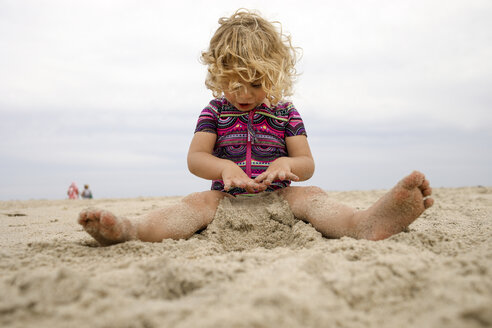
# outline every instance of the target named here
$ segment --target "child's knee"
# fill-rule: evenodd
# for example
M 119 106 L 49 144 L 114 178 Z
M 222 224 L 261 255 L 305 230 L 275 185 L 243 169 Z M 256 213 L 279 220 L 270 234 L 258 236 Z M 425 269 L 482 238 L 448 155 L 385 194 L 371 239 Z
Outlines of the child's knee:
M 216 208 L 221 200 L 227 195 L 222 192 L 215 190 L 210 190 L 208 191 L 196 192 L 189 195 L 183 198 L 183 202 L 192 205 L 208 207 L 212 206 Z
M 322 189 L 318 187 L 314 186 L 305 186 L 307 187 L 302 187 L 303 189 L 303 194 L 307 197 L 312 197 L 325 194 L 325 191 Z
M 295 187 L 298 188 L 295 193 L 297 198 L 301 198 L 306 199 L 314 197 L 321 195 L 325 195 L 326 194 L 324 190 L 318 187 L 314 186 L 308 186 L 304 187 Z
M 305 204 L 305 202 L 322 195 L 326 195 L 325 191 L 318 187 L 314 186 L 296 186 L 294 187 L 290 187 L 280 190 L 280 195 L 289 202 L 290 205 L 295 207 L 295 204 L 299 205 L 300 203 Z

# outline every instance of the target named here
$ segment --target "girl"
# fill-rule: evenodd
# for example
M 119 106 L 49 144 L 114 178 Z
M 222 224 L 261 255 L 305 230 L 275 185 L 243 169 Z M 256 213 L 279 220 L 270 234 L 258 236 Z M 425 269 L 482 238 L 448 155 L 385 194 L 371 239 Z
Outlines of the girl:
M 188 167 L 193 174 L 213 181 L 211 190 L 192 194 L 184 198 L 177 204 L 152 213 L 139 220 L 120 218 L 105 210 L 88 209 L 80 213 L 78 221 L 91 236 L 104 245 L 135 239 L 152 242 L 159 242 L 166 238 L 188 238 L 211 223 L 222 198 L 266 192 L 275 192 L 285 199 L 296 217 L 310 223 L 327 238 L 338 238 L 344 236 L 374 240 L 384 239 L 403 230 L 433 204 L 429 183 L 421 172 L 414 172 L 404 178 L 391 190 L 367 210 L 358 211 L 330 200 L 324 191 L 316 187 L 298 187 L 290 186 L 291 181 L 303 181 L 309 179 L 314 171 L 314 163 L 301 117 L 292 103 L 283 100 L 292 93 L 292 85 L 295 75 L 296 52 L 289 38 L 272 24 L 255 13 L 240 9 L 230 17 L 219 19 L 220 26 L 212 38 L 209 49 L 202 53 L 202 60 L 208 67 L 206 85 L 216 97 L 201 113 L 188 153 Z

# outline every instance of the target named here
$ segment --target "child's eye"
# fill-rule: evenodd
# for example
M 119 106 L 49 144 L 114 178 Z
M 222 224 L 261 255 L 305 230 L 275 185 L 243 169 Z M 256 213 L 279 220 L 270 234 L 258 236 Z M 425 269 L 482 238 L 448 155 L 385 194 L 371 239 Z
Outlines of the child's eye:
M 261 88 L 262 86 L 262 84 L 260 83 L 253 83 L 250 85 L 254 88 Z

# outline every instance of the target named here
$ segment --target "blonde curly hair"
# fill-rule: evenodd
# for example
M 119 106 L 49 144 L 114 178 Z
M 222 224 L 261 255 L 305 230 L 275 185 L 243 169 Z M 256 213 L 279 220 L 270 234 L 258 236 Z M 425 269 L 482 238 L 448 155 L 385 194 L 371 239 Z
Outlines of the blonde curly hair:
M 213 93 L 214 97 L 220 97 L 224 91 L 229 92 L 234 92 L 244 87 L 243 82 L 257 85 L 261 84 L 262 89 L 266 92 L 268 98 L 274 105 L 287 96 L 293 95 L 292 88 L 297 73 L 295 67 L 300 49 L 292 46 L 290 36 L 283 34 L 280 23 L 267 21 L 257 13 L 244 9 L 240 9 L 228 18 L 224 17 L 219 19 L 219 27 L 213 36 L 207 51 L 202 52 L 201 61 L 208 66 L 208 72 L 205 84 Z M 279 24 L 279 29 L 275 28 L 274 24 Z

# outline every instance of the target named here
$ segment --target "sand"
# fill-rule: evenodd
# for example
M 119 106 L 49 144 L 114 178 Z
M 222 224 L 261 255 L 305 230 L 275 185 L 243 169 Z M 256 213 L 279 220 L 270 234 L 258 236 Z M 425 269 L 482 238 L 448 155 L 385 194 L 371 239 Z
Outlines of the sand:
M 377 242 L 347 238 L 327 240 L 309 225 L 294 218 L 287 205 L 282 200 L 272 196 L 223 202 L 211 226 L 187 240 L 168 240 L 158 243 L 129 242 L 102 248 L 76 223 L 77 213 L 88 206 L 105 208 L 131 218 L 178 201 L 180 197 L 85 200 L 41 200 L 0 202 L 0 327 L 492 327 L 492 187 L 451 188 L 434 189 L 435 205 L 410 226 L 408 231 Z M 385 192 L 377 191 L 328 192 L 331 197 L 355 207 L 365 208 Z

